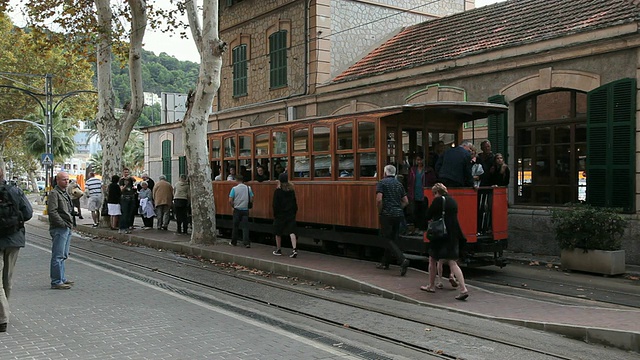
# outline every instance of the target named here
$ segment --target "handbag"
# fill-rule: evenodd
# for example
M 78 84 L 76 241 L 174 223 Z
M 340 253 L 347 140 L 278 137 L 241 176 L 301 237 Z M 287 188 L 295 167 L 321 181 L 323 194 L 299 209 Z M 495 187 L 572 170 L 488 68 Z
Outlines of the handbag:
M 436 220 L 430 222 L 427 229 L 427 238 L 430 240 L 441 240 L 447 236 L 447 230 L 446 225 L 444 220 L 445 214 L 445 209 L 446 197 L 443 196 L 442 215 L 440 219 Z
M 248 209 L 252 209 L 253 205 L 253 201 L 252 203 L 250 193 L 250 188 L 251 187 L 247 186 L 248 200 L 249 200 L 248 203 Z

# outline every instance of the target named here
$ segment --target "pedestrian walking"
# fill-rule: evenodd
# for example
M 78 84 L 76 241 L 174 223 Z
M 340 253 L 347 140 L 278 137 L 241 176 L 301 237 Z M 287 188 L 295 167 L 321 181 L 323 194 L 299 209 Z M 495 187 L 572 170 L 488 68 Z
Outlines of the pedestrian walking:
M 100 210 L 102 206 L 103 199 L 102 190 L 102 181 L 96 177 L 94 172 L 89 172 L 88 176 L 89 178 L 85 183 L 85 193 L 87 196 L 87 207 L 91 214 L 94 228 L 98 227 L 99 223 L 100 215 Z
M 281 246 L 281 242 L 282 236 L 289 236 L 291 240 L 292 248 L 291 258 L 296 258 L 298 254 L 297 249 L 297 238 L 295 233 L 296 225 L 296 215 L 298 208 L 293 184 L 289 182 L 287 173 L 283 173 L 278 176 L 277 187 L 274 193 L 272 202 L 274 218 L 274 232 L 276 243 L 276 250 L 272 253 L 277 256 L 282 255 Z
M 249 209 L 253 200 L 254 194 L 250 187 L 244 184 L 244 180 L 242 175 L 236 175 L 235 178 L 238 183 L 236 186 L 231 189 L 229 196 L 229 203 L 233 210 L 233 221 L 232 238 L 230 243 L 232 246 L 236 246 L 240 230 L 242 231 L 242 240 L 243 244 L 246 248 L 250 248 L 250 244 L 248 223 Z
M 20 188 L 10 184 L 5 181 L 4 169 L 0 166 L 0 274 L 0 332 L 6 332 L 10 314 L 10 312 L 8 300 L 10 296 L 12 287 L 12 278 L 20 248 L 25 247 L 25 232 L 24 223 L 32 218 L 33 214 L 32 206 Z
M 174 194 L 173 199 L 177 225 L 177 235 L 187 234 L 188 226 L 188 215 L 190 204 L 190 186 L 188 178 L 185 174 L 181 174 L 179 180 L 174 187 Z
M 113 175 L 111 178 L 111 182 L 107 188 L 107 199 L 108 213 L 110 217 L 110 228 L 113 230 L 118 230 L 119 219 L 122 213 L 120 204 L 121 198 L 121 189 L 119 185 L 118 185 L 120 178 L 118 175 Z
M 432 190 L 434 197 L 432 204 L 427 212 L 427 219 L 432 220 L 440 220 L 444 215 L 444 223 L 448 232 L 444 237 L 437 239 L 430 239 L 429 252 L 429 282 L 427 286 L 421 286 L 420 289 L 427 292 L 435 293 L 435 282 L 437 271 L 438 261 L 441 260 L 448 264 L 451 272 L 459 284 L 460 292 L 456 299 L 459 300 L 466 300 L 469 295 L 467 290 L 462 272 L 457 262 L 459 255 L 460 244 L 466 242 L 458 220 L 458 206 L 456 201 L 448 194 L 446 186 L 441 183 L 438 183 L 433 186 Z
M 400 276 L 405 276 L 410 262 L 405 257 L 397 243 L 400 229 L 400 225 L 404 219 L 404 214 L 403 209 L 408 203 L 407 195 L 401 183 L 395 178 L 396 172 L 395 166 L 391 165 L 387 165 L 384 169 L 385 177 L 379 181 L 376 187 L 376 198 L 377 208 L 380 215 L 381 232 L 385 247 L 385 251 L 381 263 L 376 267 L 380 269 L 388 269 L 390 263 L 391 253 L 394 253 L 397 261 L 401 268 Z
M 65 172 L 59 172 L 56 177 L 56 185 L 49 195 L 47 203 L 47 207 L 49 223 L 49 231 L 52 238 L 52 250 L 50 266 L 51 289 L 65 290 L 70 289 L 74 282 L 66 278 L 65 273 L 65 261 L 69 255 L 69 251 L 71 232 L 73 225 L 72 213 L 73 209 L 71 198 L 67 192 L 67 188 L 69 183 L 69 175 Z
M 143 230 L 149 229 L 153 229 L 153 219 L 156 215 L 152 195 L 152 191 L 146 181 L 142 181 L 140 184 L 141 187 L 138 193 L 139 197 L 139 209 L 138 211 L 142 218 L 144 226 L 143 225 Z
M 170 219 L 170 211 L 173 201 L 173 187 L 167 180 L 165 175 L 159 175 L 159 180 L 155 185 L 152 193 L 155 204 L 157 217 L 157 229 L 167 230 Z

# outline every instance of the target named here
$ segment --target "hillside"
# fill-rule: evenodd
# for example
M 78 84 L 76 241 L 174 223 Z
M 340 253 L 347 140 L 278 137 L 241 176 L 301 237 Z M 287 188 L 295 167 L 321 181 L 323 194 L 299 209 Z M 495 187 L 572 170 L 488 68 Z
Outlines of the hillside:
M 143 50 L 142 63 L 142 68 L 143 88 L 145 92 L 152 92 L 159 96 L 161 92 L 180 93 L 186 93 L 195 88 L 199 70 L 199 64 L 188 61 L 181 61 L 163 52 L 159 55 L 156 55 L 152 52 Z M 128 70 L 128 66 L 121 68 L 119 62 L 114 61 L 112 68 L 114 89 L 116 101 L 116 107 L 120 108 L 130 99 L 130 91 Z M 137 127 L 150 126 L 152 123 L 159 124 L 161 105 L 156 105 L 152 107 L 145 107 L 144 111 L 137 124 Z

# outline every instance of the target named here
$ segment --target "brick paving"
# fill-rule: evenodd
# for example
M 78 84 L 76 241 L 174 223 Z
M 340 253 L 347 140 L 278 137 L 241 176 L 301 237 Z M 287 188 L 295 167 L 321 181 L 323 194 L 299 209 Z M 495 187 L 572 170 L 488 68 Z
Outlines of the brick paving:
M 131 235 L 118 235 L 116 231 L 91 228 L 91 221 L 86 219 L 79 222 L 78 230 L 97 235 L 119 236 L 126 237 L 131 241 L 162 248 L 207 256 L 222 261 L 233 261 L 239 264 L 291 276 L 298 276 L 311 280 L 318 280 L 337 286 L 380 294 L 387 297 L 434 306 L 472 315 L 492 318 L 534 328 L 563 334 L 576 338 L 609 343 L 622 348 L 640 351 L 640 309 L 616 309 L 593 306 L 565 305 L 518 296 L 500 294 L 468 285 L 470 298 L 463 302 L 455 300 L 456 291 L 445 284 L 445 289 L 431 294 L 418 289 L 427 282 L 427 272 L 411 268 L 405 277 L 399 277 L 399 267 L 393 265 L 389 271 L 375 269 L 372 262 L 358 260 L 302 251 L 297 259 L 272 255 L 273 246 L 252 243 L 252 248 L 234 247 L 221 242 L 215 246 L 189 245 L 189 236 L 177 235 L 172 231 L 135 229 Z M 283 249 L 283 255 L 288 255 L 291 249 Z M 142 226 L 141 220 L 137 218 L 136 225 Z M 170 229 L 176 226 L 171 222 Z

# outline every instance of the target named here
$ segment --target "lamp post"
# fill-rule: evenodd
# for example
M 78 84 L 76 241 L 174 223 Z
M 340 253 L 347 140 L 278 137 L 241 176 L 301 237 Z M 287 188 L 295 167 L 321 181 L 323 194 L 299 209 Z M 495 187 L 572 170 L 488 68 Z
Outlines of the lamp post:
M 20 91 L 29 96 L 36 101 L 42 110 L 45 118 L 45 124 L 43 125 L 31 121 L 20 119 L 16 119 L 0 121 L 0 124 L 7 122 L 26 122 L 38 127 L 39 130 L 43 132 L 45 139 L 45 153 L 53 156 L 53 148 L 52 144 L 53 138 L 53 120 L 57 107 L 67 98 L 83 93 L 97 93 L 96 91 L 88 90 L 79 90 L 57 95 L 53 94 L 52 87 L 52 74 L 44 74 L 45 82 L 45 93 L 36 93 L 29 90 L 9 85 L 0 85 L 0 88 L 6 88 Z M 46 183 L 45 195 L 53 188 L 54 184 L 52 183 L 53 177 L 53 158 L 50 163 L 45 163 Z M 42 75 L 3 73 L 0 74 L 15 75 L 38 76 Z M 60 100 L 54 103 L 54 97 L 60 97 Z M 45 97 L 45 104 L 40 100 L 39 97 Z

